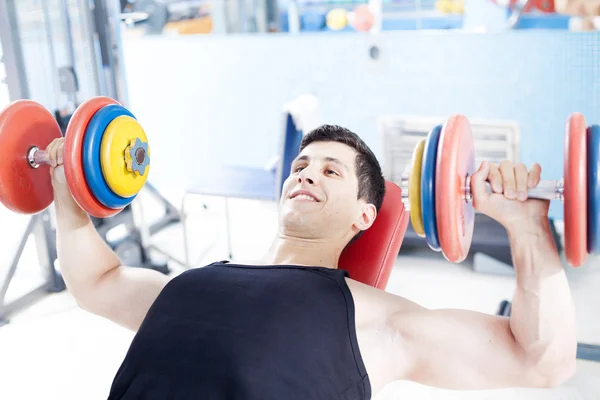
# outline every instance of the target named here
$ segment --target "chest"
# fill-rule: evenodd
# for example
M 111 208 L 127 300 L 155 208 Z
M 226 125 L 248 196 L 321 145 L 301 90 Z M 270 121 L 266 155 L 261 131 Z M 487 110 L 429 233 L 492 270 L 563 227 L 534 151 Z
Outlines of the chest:
M 188 274 L 168 284 L 151 308 L 132 344 L 124 365 L 137 372 L 131 375 L 132 380 L 140 370 L 146 375 L 159 377 L 163 382 L 173 380 L 172 386 L 192 386 L 194 391 L 206 393 L 222 390 L 213 383 L 220 382 L 258 396 L 244 398 L 279 398 L 274 393 L 303 393 L 305 399 L 322 398 L 324 393 L 339 395 L 344 393 L 349 396 L 339 398 L 360 398 L 369 391 L 369 384 L 359 355 L 353 323 L 353 311 L 349 292 L 337 281 L 324 276 L 303 271 L 293 274 L 280 269 L 271 274 L 264 270 L 230 270 L 222 269 Z M 122 380 L 130 379 L 125 373 Z

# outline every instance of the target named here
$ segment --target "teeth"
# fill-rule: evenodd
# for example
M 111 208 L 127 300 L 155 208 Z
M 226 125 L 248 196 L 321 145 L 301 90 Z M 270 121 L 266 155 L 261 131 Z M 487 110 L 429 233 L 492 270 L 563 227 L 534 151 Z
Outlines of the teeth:
M 313 201 L 315 201 L 315 199 L 310 196 L 302 194 L 300 195 L 295 196 L 295 199 L 303 199 Z

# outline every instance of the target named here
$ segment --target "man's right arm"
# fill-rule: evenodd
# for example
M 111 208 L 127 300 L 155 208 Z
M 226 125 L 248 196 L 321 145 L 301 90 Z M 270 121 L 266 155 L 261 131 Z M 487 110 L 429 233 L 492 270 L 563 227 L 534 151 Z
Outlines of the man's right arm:
M 170 278 L 156 271 L 146 269 L 123 266 L 118 257 L 96 231 L 88 215 L 77 205 L 68 189 L 62 165 L 62 146 L 63 140 L 59 139 L 51 144 L 48 148 L 51 160 L 55 163 L 51 170 L 57 219 L 57 246 L 60 268 L 67 287 L 82 308 L 90 312 L 108 319 L 130 330 L 137 331 L 151 306 Z

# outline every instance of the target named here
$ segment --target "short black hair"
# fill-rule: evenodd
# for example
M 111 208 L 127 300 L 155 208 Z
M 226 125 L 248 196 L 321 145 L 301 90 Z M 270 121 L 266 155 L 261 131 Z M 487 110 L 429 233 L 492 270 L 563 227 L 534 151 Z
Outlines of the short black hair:
M 364 199 L 369 203 L 374 205 L 378 213 L 382 205 L 385 194 L 385 179 L 383 175 L 381 167 L 375 155 L 362 139 L 355 133 L 346 128 L 335 125 L 323 125 L 307 133 L 303 138 L 300 147 L 300 152 L 310 144 L 316 142 L 336 142 L 344 144 L 352 148 L 356 153 L 355 169 L 358 181 L 358 188 L 357 199 Z M 351 243 L 360 237 L 362 230 L 349 242 Z

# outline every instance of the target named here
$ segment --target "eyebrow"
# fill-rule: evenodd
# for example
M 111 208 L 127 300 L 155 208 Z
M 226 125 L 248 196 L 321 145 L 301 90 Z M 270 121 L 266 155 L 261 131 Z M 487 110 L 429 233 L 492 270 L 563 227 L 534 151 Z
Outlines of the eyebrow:
M 349 170 L 348 168 L 343 162 L 336 158 L 330 157 L 324 157 L 323 160 L 325 161 L 334 163 L 339 165 L 343 168 L 347 170 Z M 302 155 L 304 156 L 300 156 L 293 162 L 302 161 L 309 161 L 310 157 L 306 155 Z

